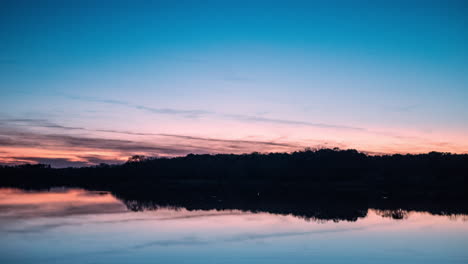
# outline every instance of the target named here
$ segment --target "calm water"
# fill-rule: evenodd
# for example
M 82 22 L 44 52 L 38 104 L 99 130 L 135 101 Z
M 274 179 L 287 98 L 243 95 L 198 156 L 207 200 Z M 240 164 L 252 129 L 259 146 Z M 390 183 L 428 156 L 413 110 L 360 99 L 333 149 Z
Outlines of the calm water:
M 48 192 L 27 192 L 15 189 L 0 189 L 0 263 L 199 263 L 468 263 L 468 216 L 437 216 L 426 213 L 408 212 L 402 220 L 393 219 L 384 212 L 370 209 L 366 216 L 354 222 L 312 221 L 289 215 L 235 211 L 200 210 L 190 211 L 185 209 L 161 208 L 157 210 L 138 212 L 129 211 L 125 205 L 109 193 L 84 191 L 80 189 L 54 189 Z

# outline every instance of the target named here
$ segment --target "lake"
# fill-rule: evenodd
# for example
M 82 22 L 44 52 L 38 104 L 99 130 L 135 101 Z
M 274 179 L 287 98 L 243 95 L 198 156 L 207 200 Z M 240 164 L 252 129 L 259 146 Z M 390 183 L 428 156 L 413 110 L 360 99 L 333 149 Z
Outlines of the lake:
M 151 210 L 146 209 L 136 210 L 139 201 L 121 201 L 109 192 L 62 188 L 53 188 L 47 191 L 29 191 L 5 188 L 0 190 L 0 263 L 216 263 L 426 263 L 468 263 L 468 216 L 461 214 L 433 214 L 421 211 L 368 209 L 361 216 L 351 220 L 310 218 L 289 214 L 276 214 L 266 211 L 256 211 L 201 209 L 161 206 L 152 206 Z

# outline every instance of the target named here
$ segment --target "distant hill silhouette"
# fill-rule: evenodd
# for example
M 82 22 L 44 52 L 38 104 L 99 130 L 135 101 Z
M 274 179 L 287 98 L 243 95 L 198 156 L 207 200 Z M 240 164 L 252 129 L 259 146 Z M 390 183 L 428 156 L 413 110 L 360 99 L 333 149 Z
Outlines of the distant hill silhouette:
M 354 220 L 363 215 L 370 208 L 382 209 L 382 214 L 395 218 L 403 217 L 399 209 L 425 211 L 437 214 L 468 214 L 468 155 L 432 152 L 427 154 L 372 156 L 354 150 L 322 149 L 287 153 L 276 153 L 264 154 L 256 153 L 240 155 L 227 154 L 209 155 L 190 155 L 174 158 L 148 158 L 141 156 L 132 156 L 127 163 L 119 165 L 106 165 L 78 168 L 55 169 L 43 164 L 33 165 L 6 166 L 0 167 L 0 186 L 27 188 L 47 188 L 55 186 L 79 187 L 97 190 L 108 190 L 125 202 L 130 209 L 137 210 L 156 208 L 160 206 L 178 206 L 195 209 L 235 209 L 293 214 L 307 218 L 340 220 Z

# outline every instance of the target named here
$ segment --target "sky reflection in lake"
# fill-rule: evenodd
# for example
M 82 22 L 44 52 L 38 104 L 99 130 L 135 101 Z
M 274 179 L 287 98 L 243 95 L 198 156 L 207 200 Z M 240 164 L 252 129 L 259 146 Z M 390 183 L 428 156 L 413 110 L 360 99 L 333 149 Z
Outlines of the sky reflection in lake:
M 48 192 L 24 191 L 13 189 L 0 189 L 0 263 L 236 263 L 468 263 L 468 222 L 466 216 L 440 216 L 416 212 L 408 212 L 402 221 L 386 217 L 387 212 L 369 209 L 366 217 L 360 218 L 356 222 L 310 221 L 290 215 L 278 215 L 267 213 L 244 212 L 237 210 L 218 211 L 214 210 L 194 210 L 163 208 L 153 211 L 134 212 L 127 209 L 125 205 L 109 193 L 57 188 Z

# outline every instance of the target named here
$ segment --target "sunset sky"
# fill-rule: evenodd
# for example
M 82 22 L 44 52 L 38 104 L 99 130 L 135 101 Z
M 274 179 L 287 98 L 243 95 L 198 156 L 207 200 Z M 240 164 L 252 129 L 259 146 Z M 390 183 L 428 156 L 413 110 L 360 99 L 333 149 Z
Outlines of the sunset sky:
M 2 0 L 0 7 L 0 164 L 39 162 L 61 167 L 123 162 L 131 155 L 178 156 L 190 153 L 211 153 L 288 152 L 310 147 L 353 148 L 370 154 L 440 152 L 468 153 L 468 3 L 464 1 L 201 1 L 9 1 Z

